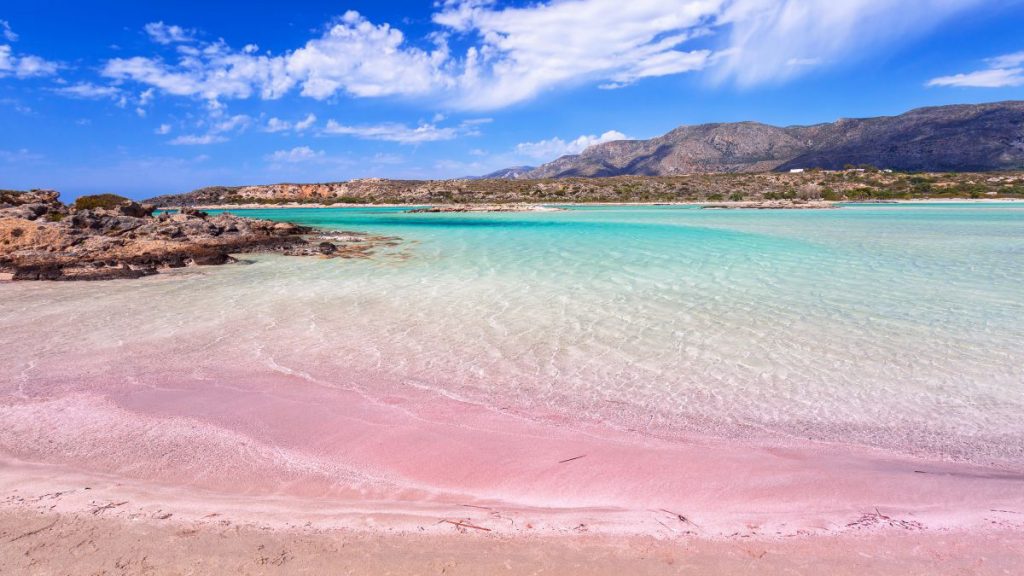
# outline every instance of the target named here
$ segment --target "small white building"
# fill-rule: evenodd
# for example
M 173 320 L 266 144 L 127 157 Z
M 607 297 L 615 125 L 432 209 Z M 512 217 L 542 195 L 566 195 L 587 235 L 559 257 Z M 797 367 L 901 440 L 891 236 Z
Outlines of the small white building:
M 805 169 L 801 168 L 794 168 L 789 171 L 791 173 L 801 173 L 805 172 Z

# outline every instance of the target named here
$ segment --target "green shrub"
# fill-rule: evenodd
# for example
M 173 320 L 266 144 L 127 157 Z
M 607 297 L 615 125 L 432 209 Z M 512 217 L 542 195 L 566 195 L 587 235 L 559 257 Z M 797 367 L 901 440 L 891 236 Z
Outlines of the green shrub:
M 133 201 L 125 197 L 114 194 L 99 194 L 80 197 L 75 201 L 74 207 L 79 210 L 102 208 L 107 209 L 113 208 Z
M 838 201 L 843 198 L 841 194 L 830 188 L 825 188 L 821 193 L 821 199 L 828 201 Z

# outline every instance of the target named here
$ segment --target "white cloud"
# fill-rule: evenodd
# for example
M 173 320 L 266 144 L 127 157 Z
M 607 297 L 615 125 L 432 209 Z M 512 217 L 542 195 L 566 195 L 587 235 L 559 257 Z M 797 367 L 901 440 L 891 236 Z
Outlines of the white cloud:
M 161 124 L 154 132 L 159 135 L 165 135 L 169 134 L 172 130 L 172 126 L 169 124 Z
M 263 129 L 265 132 L 276 133 L 290 130 L 292 126 L 289 122 L 280 119 L 276 117 L 271 117 Z
M 280 97 L 296 83 L 285 71 L 285 64 L 281 59 L 233 52 L 222 41 L 206 46 L 195 55 L 183 54 L 176 66 L 169 65 L 159 58 L 134 57 L 125 59 L 117 58 L 108 61 L 102 71 L 103 76 L 118 80 L 130 80 L 154 87 L 170 95 L 199 97 L 214 103 L 220 99 L 227 98 L 245 99 L 257 94 L 264 99 L 275 99 Z
M 1024 85 L 1024 68 L 1014 68 L 1012 69 L 991 69 L 934 78 L 927 83 L 928 86 L 953 87 L 966 87 L 989 88 L 1012 87 Z
M 1024 51 L 1019 52 L 1003 55 L 988 59 L 985 61 L 993 68 L 1010 68 L 1024 66 Z
M 316 123 L 317 118 L 313 113 L 309 113 L 306 118 L 300 121 L 296 122 L 294 126 L 295 130 L 299 132 L 304 131 L 312 127 Z
M 733 0 L 722 3 L 722 8 L 715 18 L 715 26 L 728 28 L 728 41 L 714 59 L 711 76 L 719 81 L 732 81 L 743 87 L 782 82 L 825 64 L 842 63 L 864 58 L 898 42 L 923 34 L 935 25 L 971 7 L 982 4 L 984 0 L 904 0 L 900 3 L 889 0 Z
M 271 117 L 263 128 L 263 131 L 273 133 L 289 131 L 302 132 L 309 129 L 315 124 L 317 117 L 312 112 L 303 119 L 293 123 L 276 117 Z
M 144 30 L 154 42 L 164 45 L 190 42 L 194 40 L 194 31 L 184 29 L 176 25 L 168 25 L 161 21 L 148 23 L 144 26 Z
M 239 114 L 218 121 L 211 127 L 211 131 L 215 133 L 222 133 L 245 129 L 249 126 L 252 120 L 249 116 L 243 114 Z
M 413 144 L 425 142 L 449 140 L 456 138 L 459 134 L 459 130 L 451 127 L 439 127 L 434 124 L 424 124 L 414 127 L 399 123 L 386 123 L 371 125 L 350 126 L 341 124 L 333 120 L 329 120 L 322 133 L 329 135 L 348 135 L 364 139 L 388 141 L 406 144 Z
M 312 161 L 324 158 L 325 154 L 323 151 L 315 151 L 307 146 L 295 147 L 289 150 L 278 150 L 266 156 L 265 159 L 274 163 L 299 163 Z
M 59 68 L 58 64 L 34 55 L 16 55 L 10 45 L 0 45 L 0 78 L 12 75 L 18 78 L 24 78 L 48 76 L 55 74 Z
M 517 145 L 515 150 L 517 155 L 537 160 L 551 160 L 568 154 L 578 154 L 591 146 L 607 142 L 628 139 L 626 135 L 613 129 L 598 136 L 592 135 L 582 135 L 572 141 L 565 141 L 557 137 L 541 141 L 521 143 Z
M 5 39 L 10 42 L 17 42 L 19 38 L 18 34 L 13 31 L 9 24 L 6 20 L 0 20 L 0 32 Z
M 477 3 L 450 3 L 434 16 L 441 29 L 428 37 L 434 44 L 430 50 L 410 45 L 401 31 L 385 23 L 376 25 L 352 10 L 301 47 L 278 56 L 255 56 L 255 47 L 234 51 L 221 41 L 183 52 L 175 65 L 156 57 L 115 58 L 108 62 L 103 73 L 110 78 L 140 82 L 174 95 L 211 99 L 260 97 L 268 99 L 278 98 L 297 86 L 303 96 L 321 100 L 343 93 L 356 97 L 417 96 L 450 100 L 457 107 L 479 109 L 494 108 L 525 100 L 560 85 L 599 79 L 624 84 L 643 78 L 701 69 L 709 56 L 709 50 L 679 51 L 678 46 L 699 33 L 710 6 L 719 1 L 694 0 L 672 3 L 648 0 L 623 3 L 616 0 L 573 0 L 500 11 Z M 452 55 L 446 40 L 451 33 L 472 33 L 478 41 L 462 55 Z M 167 26 L 156 22 L 146 28 L 153 38 L 170 38 Z
M 168 142 L 173 145 L 205 145 L 226 142 L 228 133 L 243 131 L 251 125 L 253 119 L 245 114 L 241 114 L 221 119 L 215 118 L 209 121 L 206 133 L 201 134 L 181 135 Z
M 117 87 L 96 85 L 88 82 L 83 82 L 56 89 L 55 92 L 67 96 L 75 98 L 90 99 L 115 98 L 120 96 L 120 91 Z
M 208 145 L 210 144 L 226 142 L 227 138 L 223 136 L 210 133 L 199 135 L 185 135 L 179 136 L 171 140 L 169 143 L 173 145 Z
M 385 24 L 375 25 L 356 12 L 350 10 L 322 36 L 307 42 L 305 46 L 283 57 L 289 76 L 301 84 L 301 93 L 305 96 L 321 100 L 342 92 L 361 97 L 427 94 L 448 83 L 450 79 L 440 68 L 450 59 L 447 47 L 442 41 L 431 52 L 404 45 L 405 38 L 402 32 Z
M 932 87 L 959 87 L 994 88 L 1024 86 L 1024 52 L 1018 52 L 986 59 L 989 68 L 970 72 L 938 77 L 929 81 L 926 85 Z
M 60 67 L 58 63 L 46 60 L 38 56 L 32 55 L 21 55 L 15 54 L 11 46 L 3 43 L 0 47 L 0 78 L 12 75 L 18 78 L 24 78 L 48 76 L 55 74 Z M 14 32 L 7 21 L 0 19 L 0 33 L 7 42 L 17 42 L 20 36 Z
M 529 100 L 547 91 L 580 84 L 618 89 L 643 79 L 706 70 L 714 79 L 746 86 L 785 81 L 814 69 L 859 59 L 914 36 L 967 9 L 981 4 L 984 0 L 910 0 L 897 4 L 889 0 L 549 0 L 511 8 L 490 0 L 438 0 L 432 19 L 437 28 L 425 37 L 409 41 L 402 31 L 385 23 L 373 23 L 355 11 L 349 11 L 303 45 L 277 55 L 259 53 L 254 43 L 234 50 L 222 40 L 211 43 L 195 42 L 192 32 L 158 22 L 147 25 L 146 32 L 160 43 L 194 41 L 177 47 L 178 59 L 174 63 L 157 56 L 111 59 L 102 74 L 117 80 L 138 82 L 173 95 L 203 98 L 216 105 L 220 100 L 252 98 L 277 99 L 296 89 L 305 97 L 322 100 L 342 95 L 357 97 L 416 97 L 459 109 L 495 109 Z M 456 54 L 449 45 L 454 39 L 463 49 Z
M 704 67 L 710 54 L 708 50 L 685 50 L 681 46 L 693 37 L 704 34 L 706 24 L 722 2 L 715 0 L 630 0 L 567 0 L 510 8 L 496 8 L 493 3 L 476 0 L 448 1 L 443 10 L 434 16 L 434 21 L 457 32 L 475 35 L 481 42 L 468 50 L 464 58 L 455 103 L 461 107 L 481 109 L 495 108 L 530 99 L 540 93 L 561 86 L 597 81 L 608 87 L 625 85 L 643 78 L 693 71 Z

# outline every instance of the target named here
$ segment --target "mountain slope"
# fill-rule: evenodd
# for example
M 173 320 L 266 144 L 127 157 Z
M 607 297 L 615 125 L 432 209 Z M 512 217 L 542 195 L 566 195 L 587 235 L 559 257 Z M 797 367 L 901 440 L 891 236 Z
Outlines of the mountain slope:
M 778 127 L 754 122 L 722 123 L 680 127 L 662 136 L 648 140 L 618 141 L 595 145 L 576 155 L 566 156 L 517 176 L 526 179 L 569 177 L 573 176 L 664 175 L 715 172 L 753 172 L 799 168 L 839 169 L 848 164 L 866 164 L 898 170 L 965 171 L 1007 170 L 1024 168 L 1024 102 L 1015 101 L 976 105 L 958 105 L 917 109 L 898 116 L 861 119 L 843 119 L 833 123 L 808 126 Z
M 503 169 L 478 177 L 481 179 L 516 179 L 536 168 L 532 166 L 527 166 L 517 166 Z

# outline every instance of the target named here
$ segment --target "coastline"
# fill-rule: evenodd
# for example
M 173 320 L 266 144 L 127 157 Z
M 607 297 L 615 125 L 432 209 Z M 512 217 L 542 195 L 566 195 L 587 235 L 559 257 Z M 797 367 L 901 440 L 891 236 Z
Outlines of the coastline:
M 238 209 L 248 210 L 255 209 L 293 209 L 314 208 L 318 209 L 337 208 L 418 208 L 428 206 L 444 206 L 444 203 L 435 204 L 423 203 L 407 204 L 385 203 L 338 203 L 330 204 L 308 203 L 285 203 L 281 204 L 216 204 L 187 206 L 199 210 L 224 210 L 228 211 Z M 523 202 L 518 204 L 537 206 L 560 206 L 577 207 L 600 206 L 698 206 L 732 204 L 741 205 L 749 202 L 743 201 L 715 201 L 701 202 L 680 201 L 676 202 Z M 898 199 L 884 202 L 858 201 L 837 201 L 833 204 L 846 204 L 869 205 L 933 203 L 1022 203 L 1024 199 L 1020 198 L 926 198 L 922 199 Z M 180 210 L 182 206 L 161 206 L 156 210 Z

